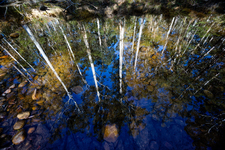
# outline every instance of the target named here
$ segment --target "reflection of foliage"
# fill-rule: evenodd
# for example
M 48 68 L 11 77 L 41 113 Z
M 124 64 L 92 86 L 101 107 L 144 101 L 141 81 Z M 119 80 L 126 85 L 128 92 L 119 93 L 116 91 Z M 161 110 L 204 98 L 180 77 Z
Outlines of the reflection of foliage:
M 220 149 L 224 147 L 224 141 L 223 143 L 224 135 L 224 123 L 223 125 L 224 119 L 224 113 L 222 113 L 216 116 L 204 115 L 200 114 L 195 111 L 193 111 L 192 114 L 194 116 L 193 120 L 187 120 L 188 125 L 184 128 L 187 132 L 196 142 L 193 143 L 196 147 L 198 149 L 202 148 L 211 147 L 214 149 Z
M 46 119 L 53 119 L 57 113 L 62 114 L 63 117 L 59 119 L 59 123 L 62 127 L 66 126 L 75 132 L 85 132 L 96 135 L 101 139 L 103 138 L 103 131 L 106 124 L 116 124 L 121 128 L 124 124 L 128 123 L 133 135 L 135 135 L 135 129 L 144 127 L 143 121 L 144 117 L 150 112 L 153 119 L 165 121 L 169 120 L 178 114 L 182 116 L 187 116 L 186 104 L 198 112 L 195 115 L 196 124 L 190 123 L 187 127 L 188 133 L 195 134 L 194 131 L 199 132 L 203 129 L 213 135 L 217 128 L 223 131 L 224 109 L 225 105 L 224 101 L 224 54 L 223 50 L 224 46 L 222 38 L 215 36 L 219 32 L 212 30 L 206 34 L 206 32 L 212 25 L 211 21 L 207 22 L 208 18 L 204 18 L 199 21 L 188 18 L 176 17 L 171 32 L 166 40 L 166 36 L 172 20 L 166 20 L 161 16 L 156 16 L 146 15 L 138 58 L 137 67 L 137 72 L 133 68 L 133 58 L 131 58 L 132 51 L 134 55 L 137 48 L 135 43 L 133 51 L 131 48 L 135 18 L 128 18 L 125 24 L 125 37 L 124 42 L 126 46 L 124 50 L 123 94 L 119 94 L 118 58 L 116 53 L 118 48 L 118 25 L 120 18 L 100 20 L 100 35 L 102 42 L 102 47 L 99 46 L 97 25 L 95 19 L 87 23 L 83 22 L 87 29 L 88 41 L 90 45 L 91 52 L 98 75 L 99 89 L 102 99 L 100 103 L 96 103 L 96 92 L 93 86 L 88 86 L 82 97 L 81 109 L 83 112 L 79 113 L 71 106 L 65 105 L 66 109 L 62 107 L 64 103 L 61 98 L 66 94 L 64 90 L 59 82 L 45 64 L 35 47 L 24 31 L 20 32 L 20 37 L 15 42 L 14 46 L 18 48 L 19 53 L 26 57 L 27 61 L 36 66 L 37 74 L 33 79 L 33 85 L 30 84 L 23 89 L 19 89 L 18 93 L 19 103 L 11 107 L 16 110 L 18 105 L 22 105 L 24 110 L 28 109 L 31 110 L 42 109 L 40 117 L 44 120 Z M 76 21 L 65 22 L 58 20 L 59 24 L 54 20 L 38 20 L 31 22 L 32 31 L 45 51 L 56 71 L 68 88 L 77 85 L 84 85 L 78 72 L 75 63 L 80 66 L 83 77 L 88 76 L 87 72 L 90 70 L 90 66 L 86 51 L 85 45 L 82 39 L 83 35 L 81 31 L 81 23 Z M 62 28 L 76 58 L 76 61 L 72 58 L 63 35 L 60 28 Z M 41 98 L 37 100 L 31 100 L 31 96 L 35 89 L 39 92 Z M 210 140 L 211 136 L 203 138 L 207 144 L 211 146 Z M 111 88 L 103 85 L 108 82 L 112 83 Z M 168 40 L 164 54 L 162 54 L 162 49 L 165 45 Z M 144 98 L 146 109 L 142 108 L 142 102 Z M 137 33 L 140 26 L 139 20 L 137 21 Z M 198 134 L 191 136 L 195 139 L 198 139 Z M 108 73 L 106 77 L 102 76 L 103 73 Z M 123 98 L 122 104 L 118 101 Z M 139 33 L 135 36 L 137 39 Z M 127 89 L 130 90 L 127 95 Z M 210 113 L 210 116 L 204 116 Z

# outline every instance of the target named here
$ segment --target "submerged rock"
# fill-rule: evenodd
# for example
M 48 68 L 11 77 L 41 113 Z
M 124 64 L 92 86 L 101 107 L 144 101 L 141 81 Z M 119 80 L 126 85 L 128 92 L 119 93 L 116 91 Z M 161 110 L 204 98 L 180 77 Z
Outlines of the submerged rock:
M 10 36 L 12 38 L 18 38 L 19 37 L 19 33 L 11 33 Z
M 29 128 L 27 133 L 30 134 L 34 132 L 35 128 L 36 127 L 31 127 Z
M 28 110 L 27 112 L 23 112 L 17 115 L 17 118 L 23 120 L 21 119 L 26 119 L 30 116 L 30 112 Z
M 2 95 L 2 96 L 6 96 L 5 95 L 10 93 L 12 90 L 11 89 L 7 89 Z
M 1 139 L 6 137 L 7 135 L 6 134 L 2 134 L 0 137 Z
M 212 94 L 209 90 L 205 90 L 203 91 L 205 95 L 209 98 L 213 98 L 214 97 L 213 92 Z
M 148 86 L 147 87 L 148 91 L 152 92 L 154 89 L 154 87 L 150 85 Z
M 76 86 L 70 89 L 76 94 L 78 94 L 82 92 L 83 90 L 84 89 L 80 86 Z
M 118 140 L 119 133 L 118 135 L 118 130 L 116 126 L 116 124 L 112 124 L 114 125 L 106 125 L 104 133 L 104 140 L 108 141 L 109 142 L 116 142 L 117 138 Z
M 21 143 L 25 140 L 25 132 L 26 131 L 22 130 L 18 132 L 17 133 L 17 134 L 13 136 L 12 140 L 13 144 L 17 145 Z
M 14 130 L 18 130 L 22 128 L 23 128 L 24 124 L 25 126 L 25 121 L 24 120 L 20 120 L 16 122 L 13 127 Z

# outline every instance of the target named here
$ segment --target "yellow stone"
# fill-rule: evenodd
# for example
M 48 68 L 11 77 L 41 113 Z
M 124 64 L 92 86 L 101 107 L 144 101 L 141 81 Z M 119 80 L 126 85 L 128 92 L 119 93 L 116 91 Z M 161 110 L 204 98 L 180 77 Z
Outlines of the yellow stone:
M 118 128 L 117 130 L 116 124 L 112 124 L 114 125 L 106 125 L 105 127 L 104 136 L 104 140 L 108 141 L 109 142 L 115 142 L 117 139 L 119 135 L 118 132 Z

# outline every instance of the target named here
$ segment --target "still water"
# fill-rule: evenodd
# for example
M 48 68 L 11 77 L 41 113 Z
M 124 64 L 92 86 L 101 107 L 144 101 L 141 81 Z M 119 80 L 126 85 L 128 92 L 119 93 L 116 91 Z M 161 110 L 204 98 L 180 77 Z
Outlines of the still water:
M 196 15 L 188 16 L 177 16 L 170 18 L 160 15 L 150 15 L 107 18 L 93 18 L 89 20 L 81 21 L 73 20 L 69 21 L 46 14 L 36 12 L 32 20 L 19 26 L 15 25 L 9 26 L 9 22 L 1 22 L 0 31 L 1 36 L 0 43 L 0 84 L 0 122 L 1 148 L 10 149 L 80 149 L 84 150 L 95 149 L 121 149 L 125 150 L 130 149 L 156 150 L 161 149 L 222 149 L 224 136 L 225 106 L 224 100 L 225 96 L 224 65 L 224 30 L 220 23 L 220 16 L 209 15 L 199 19 Z

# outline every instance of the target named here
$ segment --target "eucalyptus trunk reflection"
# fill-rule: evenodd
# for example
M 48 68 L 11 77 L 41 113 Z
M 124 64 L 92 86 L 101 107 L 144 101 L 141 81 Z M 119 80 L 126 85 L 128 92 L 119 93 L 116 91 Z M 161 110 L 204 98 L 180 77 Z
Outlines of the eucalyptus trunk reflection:
M 91 53 L 87 38 L 86 30 L 84 24 L 83 26 L 83 33 L 84 31 L 83 39 L 85 44 L 87 48 L 86 51 L 87 49 L 88 56 L 91 66 L 92 71 L 95 84 L 97 94 L 99 102 L 101 101 L 100 95 L 98 87 L 98 85 L 97 81 L 96 76 L 94 65 L 91 55 Z
M 79 112 L 80 110 L 76 102 L 72 97 L 64 83 L 63 83 L 61 79 L 55 70 L 48 58 L 44 52 L 40 45 L 36 40 L 34 36 L 31 31 L 27 25 L 24 25 L 24 28 L 27 32 L 31 39 L 34 43 L 40 52 L 47 63 L 57 78 L 63 86 L 65 90 L 66 91 L 69 98 L 69 102 L 71 99 L 75 104 L 78 110 Z

